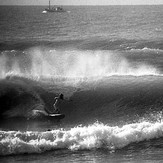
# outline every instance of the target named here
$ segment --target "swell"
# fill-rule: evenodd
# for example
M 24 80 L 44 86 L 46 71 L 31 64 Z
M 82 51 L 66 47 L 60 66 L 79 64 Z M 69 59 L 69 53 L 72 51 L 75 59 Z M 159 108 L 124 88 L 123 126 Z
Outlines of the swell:
M 40 47 L 44 48 L 42 47 L 53 48 L 68 48 L 72 47 L 71 48 L 80 42 L 82 41 L 80 40 L 66 40 L 64 41 L 52 41 L 54 42 L 50 41 L 10 41 L 0 42 L 0 51 L 12 50 L 21 51 L 27 50 L 34 47 Z
M 20 51 L 29 49 L 35 47 L 44 47 L 48 48 L 65 49 L 69 49 L 88 50 L 116 50 L 120 51 L 136 49 L 135 50 L 143 49 L 141 50 L 149 49 L 157 51 L 161 50 L 162 52 L 163 48 L 162 40 L 150 40 L 152 41 L 146 40 L 140 40 L 120 39 L 115 39 L 109 38 L 111 39 L 95 38 L 91 38 L 89 39 L 77 39 L 79 40 L 74 39 L 70 40 L 52 41 L 45 41 L 47 40 L 39 41 L 10 41 L 0 42 L 0 51 L 11 50 L 15 50 Z
M 136 40 L 118 39 L 88 39 L 90 40 L 86 40 L 82 41 L 79 45 L 76 46 L 80 49 L 85 50 L 116 50 L 121 51 L 125 50 L 138 49 L 145 49 L 143 48 L 154 49 L 163 50 L 163 47 L 162 40 L 150 40 L 152 41 L 146 40 Z

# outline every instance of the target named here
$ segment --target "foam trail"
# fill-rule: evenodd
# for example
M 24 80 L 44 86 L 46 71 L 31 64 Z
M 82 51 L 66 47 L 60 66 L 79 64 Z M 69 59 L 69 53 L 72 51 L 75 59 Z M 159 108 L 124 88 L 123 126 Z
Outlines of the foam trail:
M 9 132 L 1 131 L 0 134 L 0 155 L 18 154 L 25 153 L 40 153 L 46 151 L 58 149 L 80 150 L 84 150 L 84 149 L 88 150 L 99 148 L 106 148 L 109 150 L 113 150 L 120 149 L 134 142 L 139 142 L 152 139 L 154 138 L 158 138 L 163 136 L 163 123 L 159 123 L 141 122 L 142 123 L 137 123 L 125 125 L 122 127 L 114 126 L 116 127 L 111 127 L 107 125 L 96 123 L 92 125 L 83 127 L 81 126 L 75 127 L 68 130 L 63 130 L 61 129 L 43 132 L 34 132 L 30 131 L 26 132 L 14 131 L 7 131 Z

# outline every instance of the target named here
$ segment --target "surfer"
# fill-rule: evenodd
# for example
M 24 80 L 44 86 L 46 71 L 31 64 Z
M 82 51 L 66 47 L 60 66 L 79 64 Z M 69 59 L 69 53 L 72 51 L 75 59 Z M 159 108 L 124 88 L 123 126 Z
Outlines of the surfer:
M 64 96 L 65 95 L 61 94 L 59 96 L 54 98 L 55 100 L 55 102 L 53 106 L 54 108 L 54 113 L 52 114 L 59 114 L 60 112 L 59 107 L 62 101 L 63 99 L 64 101 Z

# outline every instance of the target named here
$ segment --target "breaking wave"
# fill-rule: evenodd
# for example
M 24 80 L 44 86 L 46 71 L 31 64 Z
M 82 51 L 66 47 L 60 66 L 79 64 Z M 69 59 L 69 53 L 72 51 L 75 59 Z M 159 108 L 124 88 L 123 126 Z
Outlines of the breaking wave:
M 41 153 L 47 151 L 59 149 L 80 150 L 87 150 L 104 148 L 112 151 L 123 148 L 133 143 L 138 143 L 143 141 L 147 141 L 151 139 L 159 138 L 163 136 L 163 123 L 155 122 L 157 123 L 144 122 L 140 122 L 142 123 L 128 124 L 121 127 L 116 126 L 110 127 L 112 126 L 97 123 L 87 126 L 80 126 L 65 130 L 61 129 L 43 132 L 33 132 L 27 131 L 29 132 L 11 131 L 0 131 L 0 155 L 20 154 L 29 153 Z

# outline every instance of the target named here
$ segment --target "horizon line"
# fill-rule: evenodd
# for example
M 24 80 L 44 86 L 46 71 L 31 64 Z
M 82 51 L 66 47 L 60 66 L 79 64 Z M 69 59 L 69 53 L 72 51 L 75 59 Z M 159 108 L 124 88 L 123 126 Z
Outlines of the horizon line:
M 71 4 L 73 5 L 60 4 L 54 5 L 52 3 L 52 6 L 158 6 L 163 5 L 163 4 L 132 4 L 134 5 L 130 4 L 114 4 L 112 5 L 113 4 L 103 5 L 99 5 L 101 4 L 97 5 L 75 5 Z M 0 6 L 48 6 L 46 5 L 41 5 L 31 4 L 27 5 L 26 3 L 26 5 L 20 4 L 14 5 L 16 4 L 9 4 L 1 5 L 0 3 Z

